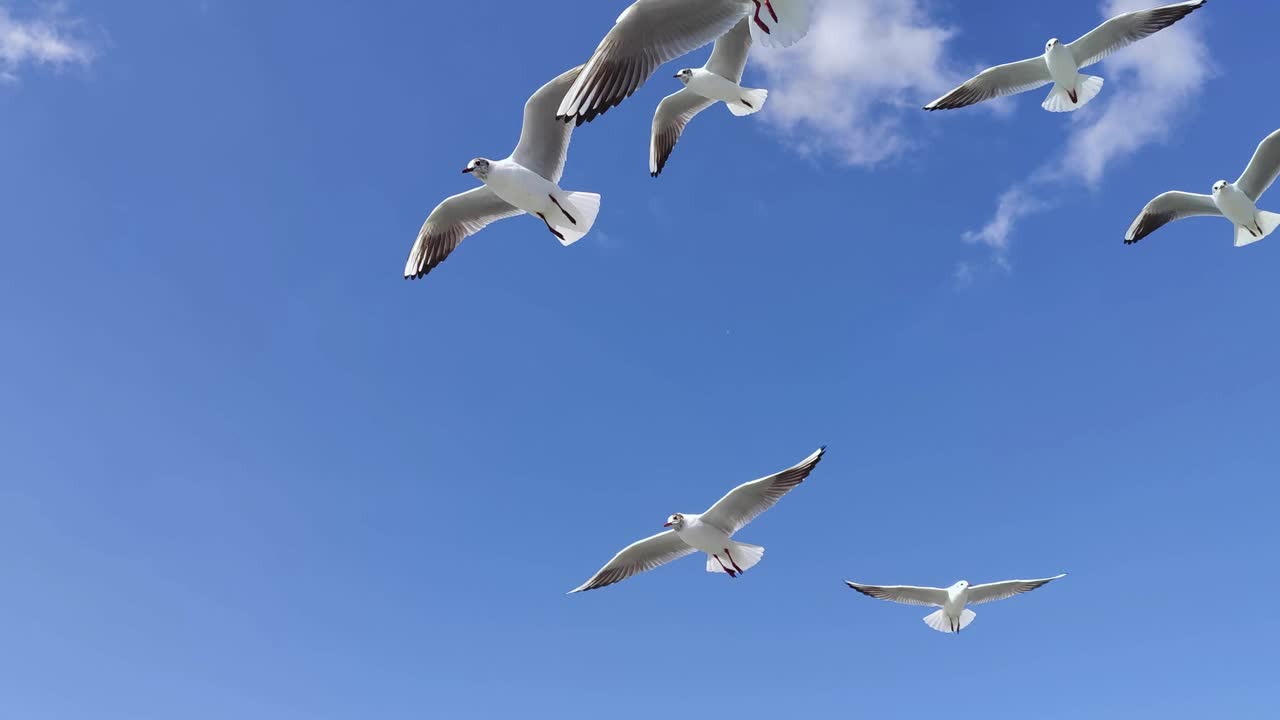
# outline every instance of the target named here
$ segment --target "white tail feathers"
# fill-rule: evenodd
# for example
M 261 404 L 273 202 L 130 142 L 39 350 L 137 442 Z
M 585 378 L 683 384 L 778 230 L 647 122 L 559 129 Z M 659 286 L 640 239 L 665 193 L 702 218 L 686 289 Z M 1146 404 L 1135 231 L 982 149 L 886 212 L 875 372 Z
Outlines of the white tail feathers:
M 1070 91 L 1055 85 L 1042 105 L 1044 109 L 1050 112 L 1071 112 L 1079 109 L 1098 96 L 1104 84 L 1104 79 L 1100 77 L 1078 74 L 1075 91 L 1076 99 L 1072 100 Z
M 1245 226 L 1237 226 L 1235 234 L 1235 247 L 1242 247 L 1263 239 L 1280 227 L 1280 214 L 1257 211 L 1257 224 L 1253 229 Z
M 953 624 L 953 620 L 947 615 L 944 609 L 940 609 L 924 618 L 923 621 L 931 628 L 942 633 L 956 633 L 965 628 L 975 619 L 976 613 L 966 608 L 962 611 L 957 623 Z
M 565 199 L 560 199 L 560 203 L 564 211 L 573 216 L 577 224 L 568 224 L 552 223 L 553 227 L 564 236 L 562 245 L 569 246 L 586 235 L 595 223 L 600 208 L 601 196 L 593 193 L 575 192 L 568 192 Z
M 743 88 L 741 95 L 741 102 L 734 102 L 726 103 L 730 111 L 736 116 L 741 116 L 750 115 L 760 111 L 763 107 L 768 97 L 768 91 L 764 89 L 751 89 Z
M 725 573 L 727 569 L 736 571 L 740 569 L 745 571 L 753 567 L 761 561 L 765 551 L 764 547 L 743 543 L 731 542 L 728 555 L 720 553 L 718 557 L 712 555 L 708 555 L 706 567 L 706 571 L 712 573 Z
M 806 36 L 811 25 L 810 8 L 810 0 L 768 0 L 768 4 L 762 0 L 758 16 L 761 22 L 770 30 L 765 33 L 751 18 L 751 31 L 754 41 L 766 47 L 789 47 Z M 757 16 L 753 10 L 752 18 Z

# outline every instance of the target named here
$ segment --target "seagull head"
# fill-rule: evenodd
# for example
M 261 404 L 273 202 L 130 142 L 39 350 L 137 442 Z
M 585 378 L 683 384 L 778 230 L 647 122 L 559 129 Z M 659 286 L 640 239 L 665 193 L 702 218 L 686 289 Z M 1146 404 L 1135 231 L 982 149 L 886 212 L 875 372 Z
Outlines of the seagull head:
M 684 515 L 680 513 L 677 513 L 670 516 L 664 524 L 664 528 L 670 528 L 676 530 L 680 530 L 684 527 L 685 521 Z
M 1212 186 L 1212 191 L 1215 195 L 1221 192 L 1228 186 L 1228 182 L 1224 180 L 1220 180 Z
M 466 174 L 473 174 L 481 180 L 487 179 L 491 164 L 490 160 L 483 158 L 477 158 L 470 161 L 466 167 L 462 172 Z
M 1060 45 L 1059 39 L 1055 38 L 1050 38 L 1047 42 L 1045 47 L 1046 51 L 1050 50 Z
M 687 85 L 693 76 L 693 70 L 687 68 L 679 71 L 674 77 Z
M 967 589 L 970 585 L 969 581 L 961 580 L 954 584 L 953 588 L 957 590 L 963 590 Z

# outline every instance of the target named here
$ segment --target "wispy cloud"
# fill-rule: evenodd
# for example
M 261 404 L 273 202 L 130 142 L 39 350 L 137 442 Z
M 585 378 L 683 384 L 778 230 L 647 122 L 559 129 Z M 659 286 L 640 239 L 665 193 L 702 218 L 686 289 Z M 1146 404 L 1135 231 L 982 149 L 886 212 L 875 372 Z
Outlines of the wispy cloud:
M 0 82 L 9 83 L 17 82 L 23 69 L 28 66 L 44 66 L 60 69 L 70 65 L 87 65 L 93 59 L 93 51 L 87 42 L 79 36 L 80 22 L 66 13 L 60 4 L 51 5 L 40 15 L 27 18 L 16 18 L 7 6 L 0 2 Z
M 763 115 L 781 130 L 788 142 L 806 154 L 836 154 L 845 164 L 867 166 L 887 160 L 912 147 L 911 135 L 903 125 L 909 112 L 919 114 L 921 105 L 956 83 L 958 76 L 946 55 L 954 31 L 930 17 L 923 0 L 818 0 L 812 28 L 805 41 L 788 50 L 756 53 L 753 57 L 765 71 L 773 102 Z
M 1102 182 L 1108 168 L 1150 145 L 1167 141 L 1178 118 L 1185 114 L 1212 74 L 1207 49 L 1200 35 L 1201 24 L 1193 17 L 1112 55 L 1101 66 L 1107 81 L 1103 97 L 1075 115 L 1062 152 L 998 197 L 995 216 L 980 230 L 963 233 L 963 240 L 989 246 L 998 261 L 1008 264 L 1008 252 L 1020 220 L 1047 207 L 1039 197 L 1047 191 L 1078 183 L 1094 188 Z M 1108 0 L 1101 5 L 1102 18 L 1151 7 L 1151 0 Z

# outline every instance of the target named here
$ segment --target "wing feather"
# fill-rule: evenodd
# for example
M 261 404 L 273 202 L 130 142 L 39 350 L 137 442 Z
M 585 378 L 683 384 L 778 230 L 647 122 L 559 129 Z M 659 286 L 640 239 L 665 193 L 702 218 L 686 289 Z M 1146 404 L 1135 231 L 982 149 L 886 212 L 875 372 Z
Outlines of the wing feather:
M 775 504 L 781 497 L 804 481 L 824 456 L 826 448 L 822 447 L 799 464 L 781 472 L 743 484 L 731 491 L 701 516 L 701 520 L 732 535 Z
M 420 279 L 442 262 L 459 246 L 463 239 L 478 232 L 491 223 L 501 219 L 523 214 L 521 210 L 505 202 L 486 187 L 479 187 L 446 199 L 433 210 L 422 226 L 407 260 L 404 272 L 405 279 Z
M 989 68 L 950 92 L 925 106 L 924 109 L 930 111 L 961 108 L 995 98 L 1019 93 L 1041 87 L 1052 81 L 1047 64 L 1041 56 Z
M 653 569 L 695 552 L 694 548 L 686 544 L 672 531 L 666 531 L 634 543 L 625 548 L 614 556 L 609 562 L 587 581 L 568 593 L 571 594 L 605 587 L 636 575 Z
M 910 586 L 884 586 L 863 584 L 845 581 L 849 587 L 863 594 L 874 598 L 901 604 L 932 607 L 940 607 L 944 605 L 948 597 L 947 591 L 941 588 Z
M 573 126 L 560 121 L 555 116 L 561 101 L 580 73 L 583 66 L 578 66 L 560 75 L 543 86 L 530 97 L 525 106 L 523 124 L 520 139 L 512 155 L 512 159 L 554 183 L 558 183 L 562 175 L 573 130 Z
M 1207 0 L 1192 0 L 1123 14 L 1110 19 L 1067 46 L 1081 69 L 1094 64 L 1116 51 L 1169 27 L 1204 5 Z
M 1188 217 L 1199 216 L 1222 216 L 1211 196 L 1175 191 L 1171 191 L 1159 195 L 1147 204 L 1131 225 L 1125 236 L 1125 244 L 1132 244 L 1136 243 L 1170 222 Z
M 1280 172 L 1280 129 L 1265 138 L 1260 144 L 1242 176 L 1236 181 L 1236 186 L 1244 192 L 1256 203 L 1275 181 Z
M 1043 586 L 1055 580 L 1065 577 L 1065 573 L 1054 577 L 1032 580 L 1014 580 L 971 586 L 968 592 L 967 605 L 977 605 L 1006 599 L 1018 594 L 1026 593 Z

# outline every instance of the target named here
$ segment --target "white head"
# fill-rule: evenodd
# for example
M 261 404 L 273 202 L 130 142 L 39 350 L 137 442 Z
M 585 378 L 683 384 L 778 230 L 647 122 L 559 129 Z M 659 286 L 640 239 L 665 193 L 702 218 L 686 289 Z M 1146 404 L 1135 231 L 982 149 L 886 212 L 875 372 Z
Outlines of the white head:
M 476 158 L 470 161 L 462 172 L 466 174 L 473 174 L 478 178 L 483 181 L 488 177 L 491 165 L 491 161 L 484 158 Z
M 960 591 L 967 589 L 970 585 L 969 581 L 962 580 L 955 583 L 952 587 L 952 589 Z
M 1045 50 L 1048 51 L 1061 46 L 1060 41 L 1056 38 L 1052 38 L 1047 41 L 1045 46 Z
M 687 85 L 693 76 L 693 70 L 687 68 L 679 71 L 674 77 L 680 80 L 683 84 Z
M 1223 191 L 1229 184 L 1226 180 L 1221 180 L 1212 185 L 1212 191 L 1214 195 L 1216 195 Z
M 670 528 L 674 530 L 680 530 L 684 528 L 685 523 L 685 519 L 684 515 L 680 513 L 677 513 L 670 516 L 664 524 L 664 528 Z

